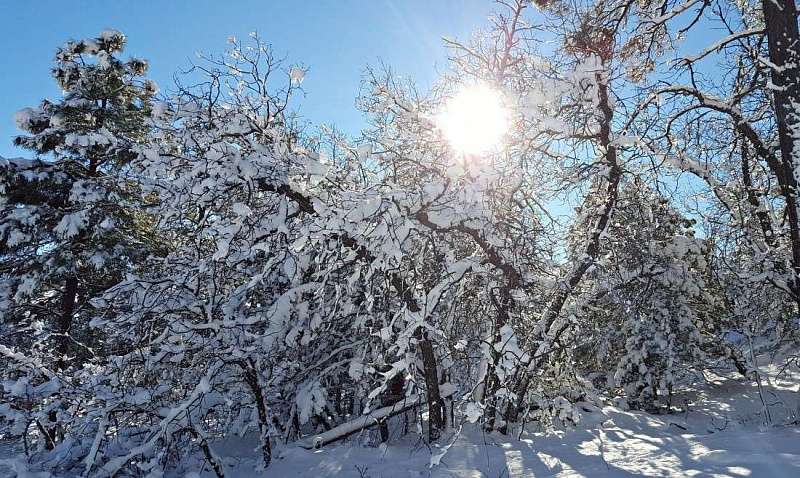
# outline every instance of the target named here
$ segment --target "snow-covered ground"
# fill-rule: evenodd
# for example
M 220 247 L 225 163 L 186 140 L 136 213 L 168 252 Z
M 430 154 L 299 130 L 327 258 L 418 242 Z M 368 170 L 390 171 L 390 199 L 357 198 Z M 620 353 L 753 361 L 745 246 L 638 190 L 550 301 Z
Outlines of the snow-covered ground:
M 670 427 L 669 421 L 640 414 L 630 414 L 607 408 L 601 414 L 606 419 L 602 427 L 595 430 L 577 430 L 544 438 L 528 438 L 517 441 L 473 432 L 462 435 L 437 467 L 428 468 L 429 452 L 425 449 L 414 450 L 407 446 L 389 446 L 385 450 L 340 446 L 312 452 L 298 449 L 287 450 L 271 469 L 272 476 L 289 477 L 379 477 L 388 478 L 413 476 L 489 478 L 512 477 L 592 477 L 667 476 L 800 477 L 800 429 L 783 427 L 761 432 L 727 431 L 701 434 L 689 433 Z M 251 471 L 240 468 L 239 476 L 251 476 Z
M 582 417 L 579 425 L 549 434 L 529 433 L 520 438 L 484 433 L 475 426 L 465 427 L 437 467 L 428 467 L 433 452 L 412 435 L 391 441 L 388 446 L 365 446 L 366 435 L 356 436 L 341 444 L 310 451 L 290 444 L 276 449 L 276 458 L 266 473 L 256 471 L 258 460 L 254 441 L 232 439 L 214 445 L 215 453 L 224 457 L 227 477 L 242 478 L 256 476 L 303 478 L 332 477 L 379 478 L 421 477 L 453 477 L 474 478 L 675 476 L 686 477 L 800 477 L 800 429 L 797 425 L 800 375 L 778 375 L 778 367 L 763 367 L 763 396 L 769 411 L 768 419 L 756 384 L 734 376 L 706 374 L 707 385 L 679 396 L 677 400 L 687 411 L 679 414 L 655 415 L 608 406 L 601 408 L 581 403 Z M 10 469 L 0 466 L 0 476 L 15 475 Z M 180 476 L 198 476 L 196 471 L 184 470 Z M 214 476 L 206 469 L 198 474 L 203 477 Z
M 707 385 L 679 396 L 675 402 L 688 405 L 686 414 L 654 415 L 611 407 L 598 408 L 585 404 L 581 422 L 577 427 L 550 434 L 530 434 L 520 439 L 495 434 L 487 435 L 474 428 L 464 430 L 437 467 L 429 468 L 431 453 L 423 444 L 409 441 L 394 442 L 387 447 L 376 448 L 347 444 L 311 451 L 298 448 L 284 448 L 270 470 L 272 477 L 349 477 L 396 478 L 413 476 L 481 478 L 673 476 L 682 477 L 800 477 L 800 427 L 796 426 L 800 382 L 797 375 L 778 374 L 778 367 L 762 367 L 764 396 L 772 424 L 768 424 L 757 386 L 735 376 L 706 374 Z M 237 477 L 252 476 L 252 469 L 243 462 L 238 468 Z

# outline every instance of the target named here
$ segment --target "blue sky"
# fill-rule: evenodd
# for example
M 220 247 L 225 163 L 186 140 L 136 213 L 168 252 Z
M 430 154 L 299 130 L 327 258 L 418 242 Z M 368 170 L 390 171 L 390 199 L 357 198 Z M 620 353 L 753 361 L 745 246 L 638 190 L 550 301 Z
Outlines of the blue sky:
M 54 52 L 65 40 L 92 37 L 107 27 L 121 30 L 129 37 L 125 55 L 147 59 L 151 64 L 150 76 L 164 88 L 171 84 L 172 74 L 189 63 L 198 51 L 220 54 L 226 47 L 226 39 L 232 35 L 243 38 L 251 31 L 258 31 L 262 38 L 272 44 L 277 54 L 286 54 L 291 62 L 301 63 L 311 68 L 303 84 L 307 96 L 300 105 L 300 114 L 313 123 L 332 123 L 349 133 L 356 133 L 363 123 L 354 105 L 363 68 L 382 60 L 398 73 L 415 79 L 424 86 L 446 65 L 446 52 L 440 38 L 466 38 L 477 28 L 485 26 L 494 6 L 487 0 L 330 0 L 272 1 L 262 0 L 134 1 L 0 0 L 0 156 L 31 156 L 29 152 L 18 150 L 10 142 L 19 133 L 13 122 L 14 113 L 24 107 L 37 105 L 42 98 L 59 98 L 59 92 L 49 74 Z

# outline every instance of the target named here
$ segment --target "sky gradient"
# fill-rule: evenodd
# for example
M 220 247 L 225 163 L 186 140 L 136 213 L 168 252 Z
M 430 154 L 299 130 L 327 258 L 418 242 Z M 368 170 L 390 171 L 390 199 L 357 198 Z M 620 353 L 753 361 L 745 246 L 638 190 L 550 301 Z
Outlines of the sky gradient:
M 11 143 L 13 137 L 21 133 L 14 125 L 14 113 L 24 107 L 35 106 L 44 98 L 57 99 L 61 95 L 49 74 L 55 49 L 67 40 L 93 37 L 106 28 L 118 29 L 128 36 L 128 45 L 122 57 L 136 56 L 150 61 L 150 76 L 165 90 L 171 85 L 173 73 L 187 66 L 197 52 L 222 53 L 229 36 L 246 37 L 249 32 L 256 31 L 291 63 L 301 63 L 310 69 L 303 84 L 307 97 L 299 103 L 300 114 L 314 124 L 331 123 L 348 133 L 355 134 L 364 123 L 354 104 L 364 67 L 383 61 L 399 74 L 413 78 L 422 86 L 428 85 L 446 63 L 446 53 L 441 37 L 466 39 L 476 28 L 485 26 L 494 5 L 487 0 L 351 0 L 261 1 L 253 0 L 219 1 L 58 1 L 48 0 L 24 1 L 0 0 L 0 88 L 0 157 L 31 156 L 30 152 L 17 149 Z

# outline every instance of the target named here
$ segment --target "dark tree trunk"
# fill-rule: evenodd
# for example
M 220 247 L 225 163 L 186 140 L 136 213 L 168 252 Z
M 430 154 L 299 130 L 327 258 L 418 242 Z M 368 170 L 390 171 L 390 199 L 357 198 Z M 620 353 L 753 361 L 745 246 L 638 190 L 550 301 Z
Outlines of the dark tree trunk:
M 437 440 L 444 426 L 443 401 L 440 391 L 438 379 L 438 367 L 433 345 L 422 328 L 418 328 L 414 333 L 423 363 L 423 372 L 426 388 L 429 413 L 429 439 L 433 441 Z M 259 185 L 264 190 L 283 194 L 297 203 L 301 211 L 313 215 L 317 214 L 311 199 L 301 193 L 291 189 L 289 185 L 276 186 L 264 182 Z M 409 311 L 416 313 L 422 310 L 415 298 L 410 288 L 399 274 L 390 274 L 389 279 L 393 287 Z M 331 239 L 339 239 L 344 246 L 356 252 L 358 259 L 368 263 L 373 262 L 376 258 L 365 248 L 354 239 L 345 234 L 331 235 Z
M 601 71 L 595 74 L 598 90 L 598 100 L 600 129 L 595 139 L 604 152 L 604 161 L 609 169 L 607 175 L 596 184 L 595 191 L 602 199 L 585 247 L 579 257 L 583 257 L 558 288 L 542 316 L 544 334 L 541 340 L 550 344 L 557 342 L 569 324 L 557 321 L 567 300 L 578 286 L 586 273 L 599 255 L 602 235 L 611 219 L 617 203 L 619 187 L 622 176 L 622 169 L 619 163 L 617 151 L 612 139 L 612 124 L 614 112 L 611 103 L 607 81 Z M 546 354 L 539 353 L 538 346 L 531 355 L 531 360 L 515 390 L 517 397 L 517 407 L 510 403 L 505 412 L 506 423 L 515 422 L 524 406 L 523 401 L 529 387 L 531 378 L 530 373 L 544 361 Z
M 794 275 L 791 285 L 800 308 L 800 225 L 798 221 L 797 198 L 797 179 L 795 171 L 798 164 L 795 139 L 800 121 L 795 106 L 800 98 L 800 80 L 797 76 L 800 72 L 797 62 L 800 57 L 798 53 L 800 37 L 798 31 L 797 12 L 794 0 L 761 0 L 766 29 L 769 51 L 769 58 L 772 65 L 771 74 L 775 112 L 778 129 L 781 163 L 787 187 L 785 192 L 786 206 L 786 215 L 789 223 Z
M 261 445 L 262 459 L 265 467 L 269 467 L 271 460 L 271 439 L 269 431 L 269 414 L 255 363 L 250 359 L 239 362 L 243 370 L 245 381 L 251 391 L 258 415 L 259 423 L 259 436 Z
M 772 227 L 772 222 L 767 212 L 763 207 L 757 192 L 752 183 L 750 160 L 750 154 L 746 142 L 743 142 L 741 148 L 741 166 L 742 178 L 748 200 L 758 220 L 766 244 L 773 248 L 776 245 L 774 233 Z
M 75 276 L 70 276 L 66 279 L 64 290 L 62 297 L 61 310 L 57 320 L 56 328 L 59 334 L 56 347 L 56 368 L 63 370 L 68 366 L 66 359 L 68 355 L 70 347 L 70 340 L 69 335 L 73 320 L 73 316 L 77 297 L 78 281 Z
M 486 418 L 485 429 L 492 432 L 495 428 L 498 409 L 505 404 L 496 396 L 501 384 L 497 372 L 497 368 L 503 355 L 493 347 L 491 351 L 491 361 L 487 366 L 484 382 L 482 401 L 486 402 Z M 493 304 L 497 311 L 496 319 L 493 325 L 492 338 L 492 343 L 497 344 L 501 342 L 501 330 L 510 320 L 510 310 L 514 304 L 510 291 L 518 285 L 517 277 L 513 276 L 509 281 L 508 286 L 499 290 L 499 297 L 492 296 Z M 506 429 L 503 425 L 498 431 L 505 433 Z
M 428 435 L 431 442 L 438 440 L 444 427 L 444 402 L 441 396 L 438 380 L 438 370 L 436 356 L 431 341 L 427 338 L 427 334 L 420 328 L 415 332 L 422 358 L 424 379 L 426 384 L 427 400 L 429 415 L 429 426 Z
M 433 346 L 424 329 L 420 327 L 414 331 L 414 338 L 416 339 L 423 365 L 423 375 L 425 383 L 429 416 L 429 422 L 428 437 L 431 442 L 438 440 L 444 425 L 444 402 L 440 392 L 438 370 L 438 364 Z M 393 288 L 399 293 L 408 310 L 413 313 L 418 313 L 422 310 L 414 297 L 410 288 L 399 275 L 394 275 L 391 279 Z
M 72 326 L 73 318 L 77 296 L 78 284 L 78 279 L 74 276 L 70 275 L 66 280 L 62 297 L 60 312 L 56 319 L 55 328 L 58 334 L 55 347 L 55 370 L 62 371 L 68 367 L 68 357 L 70 349 L 70 330 Z M 48 412 L 48 420 L 46 449 L 52 449 L 59 440 L 63 432 L 58 423 L 58 419 L 57 410 L 53 409 Z
M 402 374 L 397 374 L 390 379 L 386 392 L 385 391 L 381 398 L 381 407 L 387 407 L 396 404 L 405 398 L 405 382 Z M 387 442 L 389 439 L 389 435 L 388 420 L 382 420 L 380 424 L 380 430 L 381 442 Z

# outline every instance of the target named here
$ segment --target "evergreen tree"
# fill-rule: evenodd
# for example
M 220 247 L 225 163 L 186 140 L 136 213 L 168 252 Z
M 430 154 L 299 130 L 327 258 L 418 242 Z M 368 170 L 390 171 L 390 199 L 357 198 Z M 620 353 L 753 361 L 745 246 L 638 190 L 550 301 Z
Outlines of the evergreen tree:
M 40 427 L 47 448 L 55 446 L 64 430 L 57 426 L 60 390 L 70 379 L 67 370 L 74 370 L 98 355 L 101 339 L 91 328 L 92 300 L 119 280 L 144 255 L 149 253 L 154 240 L 146 234 L 149 220 L 135 206 L 141 202 L 129 168 L 148 130 L 147 117 L 155 90 L 154 83 L 143 79 L 148 63 L 137 59 L 123 61 L 117 58 L 126 43 L 123 33 L 106 29 L 97 38 L 67 42 L 56 54 L 52 75 L 64 95 L 59 101 L 44 100 L 37 108 L 26 108 L 16 113 L 17 126 L 29 134 L 14 139 L 15 144 L 35 152 L 37 160 L 4 160 L 0 165 L 0 317 L 4 330 L 2 342 L 4 355 L 11 360 L 3 368 L 4 377 L 15 384 L 7 387 L 11 399 L 20 402 L 19 408 L 36 414 L 31 418 Z

